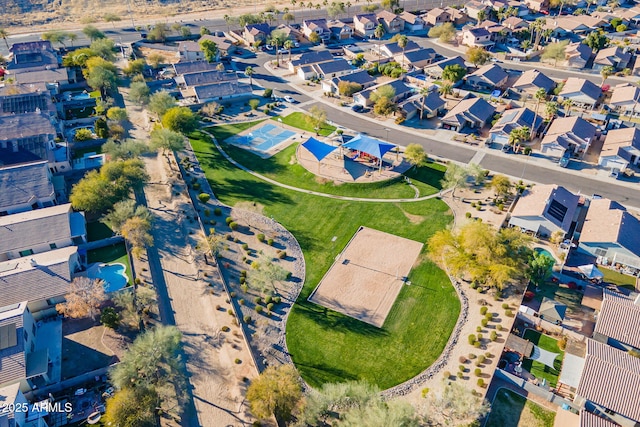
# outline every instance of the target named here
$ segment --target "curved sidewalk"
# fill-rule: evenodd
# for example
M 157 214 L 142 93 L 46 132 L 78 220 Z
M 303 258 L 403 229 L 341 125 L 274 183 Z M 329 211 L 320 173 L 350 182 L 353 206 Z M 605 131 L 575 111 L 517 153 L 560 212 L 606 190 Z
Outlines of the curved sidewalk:
M 413 198 L 399 198 L 389 199 L 367 198 L 362 198 L 346 196 L 335 195 L 304 189 L 281 183 L 256 172 L 239 163 L 229 156 L 220 145 L 215 137 L 207 131 L 203 130 L 212 140 L 216 147 L 225 158 L 236 167 L 262 180 L 279 187 L 298 192 L 327 198 L 349 201 L 369 202 L 394 203 L 417 202 L 440 197 L 450 190 L 442 190 L 437 193 L 421 197 Z

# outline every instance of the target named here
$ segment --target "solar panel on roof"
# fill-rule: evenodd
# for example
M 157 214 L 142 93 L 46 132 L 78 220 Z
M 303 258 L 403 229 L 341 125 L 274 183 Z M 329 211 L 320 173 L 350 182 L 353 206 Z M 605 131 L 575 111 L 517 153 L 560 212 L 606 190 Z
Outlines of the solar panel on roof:
M 555 219 L 562 223 L 567 212 L 568 208 L 564 206 L 557 201 L 553 200 L 550 205 L 547 211 L 550 216 Z

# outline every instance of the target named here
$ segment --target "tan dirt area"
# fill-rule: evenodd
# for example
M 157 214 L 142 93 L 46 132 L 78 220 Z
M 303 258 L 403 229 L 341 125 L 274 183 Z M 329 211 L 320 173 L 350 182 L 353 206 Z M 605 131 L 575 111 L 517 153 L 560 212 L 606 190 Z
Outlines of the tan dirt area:
M 422 243 L 365 227 L 361 227 L 336 260 L 310 297 L 310 301 L 378 327 L 382 326 L 398 295 L 404 282 L 404 278 L 408 275 L 422 248 Z

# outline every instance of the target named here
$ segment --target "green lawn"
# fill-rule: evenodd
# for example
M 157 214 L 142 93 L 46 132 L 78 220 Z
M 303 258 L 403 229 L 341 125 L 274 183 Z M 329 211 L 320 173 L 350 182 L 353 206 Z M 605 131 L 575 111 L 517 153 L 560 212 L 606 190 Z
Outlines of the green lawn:
M 215 136 L 218 141 L 221 142 L 230 137 L 235 135 L 260 123 L 265 120 L 257 120 L 259 121 L 246 122 L 240 123 L 215 126 L 207 128 L 210 133 Z
M 73 149 L 73 159 L 78 159 L 83 157 L 86 153 L 90 153 L 101 154 L 102 152 L 102 147 L 103 146 L 99 145 L 98 146 L 78 147 Z
M 90 242 L 108 238 L 113 236 L 113 231 L 105 224 L 99 221 L 96 221 L 87 223 L 87 237 Z
M 433 363 L 440 354 L 457 320 L 460 304 L 454 289 L 443 272 L 430 262 L 424 261 L 409 274 L 413 285 L 404 287 L 383 328 L 377 328 L 305 301 L 334 259 L 361 225 L 424 242 L 436 231 L 451 223 L 452 217 L 447 205 L 437 199 L 405 204 L 387 203 L 353 202 L 324 198 L 286 190 L 266 183 L 232 166 L 207 142 L 192 139 L 193 146 L 214 192 L 222 202 L 232 205 L 241 202 L 255 202 L 263 205 L 265 215 L 272 216 L 295 235 L 305 253 L 306 267 L 306 282 L 299 298 L 289 316 L 287 326 L 287 343 L 293 359 L 304 378 L 312 385 L 358 378 L 367 380 L 383 388 L 388 388 L 414 376 Z M 333 236 L 337 237 L 336 242 L 331 242 Z
M 560 354 L 554 361 L 554 369 L 551 368 L 537 361 L 526 359 L 523 362 L 522 367 L 540 380 L 546 379 L 550 387 L 556 387 L 561 368 L 564 355 L 564 351 L 559 348 L 557 340 L 542 334 L 534 330 L 528 329 L 525 333 L 524 338 L 530 341 L 534 344 L 543 349 L 551 352 Z
M 603 282 L 605 282 L 614 284 L 620 286 L 626 287 L 632 290 L 635 290 L 636 278 L 633 276 L 626 275 L 610 269 L 603 267 L 598 269 L 604 274 Z
M 512 391 L 504 388 L 499 390 L 491 405 L 491 411 L 487 421 L 484 427 L 553 427 L 555 418 L 555 413 L 544 408 L 539 405 Z
M 124 243 L 117 244 L 93 250 L 89 250 L 87 255 L 89 264 L 97 262 L 104 263 L 120 263 L 126 265 L 126 270 L 125 272 L 129 279 L 128 282 L 129 285 L 133 283 L 132 276 L 132 272 L 131 268 Z
M 305 131 L 315 133 L 316 132 L 313 125 L 308 122 L 309 115 L 301 112 L 295 112 L 283 117 L 279 116 L 272 119 L 278 121 L 278 119 L 282 119 L 282 123 Z M 326 123 L 318 130 L 318 134 L 322 136 L 328 136 L 336 130 L 336 127 Z
M 293 162 L 298 144 L 293 144 L 268 159 L 264 159 L 251 152 L 235 146 L 221 142 L 224 150 L 233 158 L 241 164 L 254 171 L 284 184 L 319 192 L 344 196 L 386 198 L 413 198 L 416 193 L 401 177 L 377 183 L 363 184 L 348 183 L 337 185 L 332 182 L 319 182 L 314 174 L 306 169 L 297 162 Z M 413 168 L 405 174 L 412 179 L 412 184 L 418 188 L 421 197 L 435 193 L 439 190 L 440 182 L 444 175 L 445 166 L 437 163 L 430 163 L 422 167 Z M 243 126 L 235 125 L 227 125 L 212 127 L 206 129 L 220 141 L 227 138 L 248 128 L 244 122 Z M 194 142 L 193 147 L 197 154 L 208 154 L 215 150 L 208 144 L 199 142 Z

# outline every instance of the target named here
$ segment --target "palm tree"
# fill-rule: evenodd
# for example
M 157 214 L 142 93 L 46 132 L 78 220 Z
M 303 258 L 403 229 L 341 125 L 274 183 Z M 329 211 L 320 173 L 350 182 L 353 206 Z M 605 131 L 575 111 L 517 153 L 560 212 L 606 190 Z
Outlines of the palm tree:
M 545 113 L 547 117 L 548 120 L 551 120 L 556 115 L 558 108 L 558 103 L 554 101 L 550 101 L 545 104 Z
M 537 100 L 535 112 L 534 120 L 534 122 L 538 115 L 539 106 L 542 100 L 546 99 L 547 93 L 545 89 L 541 88 L 536 91 L 535 96 L 536 100 Z M 531 131 L 530 139 L 533 139 L 534 135 L 534 126 L 532 126 Z
M 284 48 L 288 50 L 288 54 L 289 58 L 288 57 L 288 62 L 291 62 L 291 56 L 292 52 L 291 51 L 292 49 L 295 45 L 293 41 L 288 39 L 284 43 Z
M 69 33 L 68 38 L 71 43 L 72 48 L 74 45 L 74 41 L 77 40 L 78 36 L 76 33 Z
M 398 47 L 402 48 L 403 55 L 402 58 L 402 68 L 404 69 L 405 56 L 404 58 L 405 49 L 408 43 L 408 39 L 406 35 L 402 35 L 398 38 L 397 43 Z
M 227 24 L 228 32 L 230 32 L 230 24 L 232 20 L 232 17 L 229 15 L 225 14 L 223 18 Z
M 346 12 L 347 16 L 350 16 L 350 8 L 352 5 L 353 4 L 349 1 L 348 0 L 345 4 L 346 8 Z
M 7 38 L 9 34 L 6 29 L 2 28 L 0 28 L 0 36 L 4 41 L 8 50 L 10 49 L 10 48 L 8 44 Z
M 563 106 L 565 110 L 565 117 L 569 117 L 570 115 L 571 107 L 573 106 L 573 102 L 572 99 L 566 98 L 562 103 Z
M 423 118 L 424 109 L 425 105 L 425 100 L 429 93 L 429 89 L 426 87 L 421 87 L 419 92 L 422 97 L 421 99 L 421 103 L 420 120 L 424 119 Z
M 439 93 L 444 96 L 451 95 L 453 92 L 453 86 L 451 83 L 447 82 L 443 82 L 440 87 L 439 89 Z
M 616 72 L 615 71 L 614 67 L 610 66 L 604 66 L 600 71 L 600 73 L 602 77 L 602 85 L 604 85 L 608 77 L 609 77 Z
M 382 24 L 378 24 L 374 31 L 374 36 L 380 40 L 385 33 L 384 27 Z
M 253 67 L 249 66 L 248 65 L 245 69 L 245 75 L 249 77 L 250 79 L 250 84 L 252 90 L 252 77 L 254 73 Z

